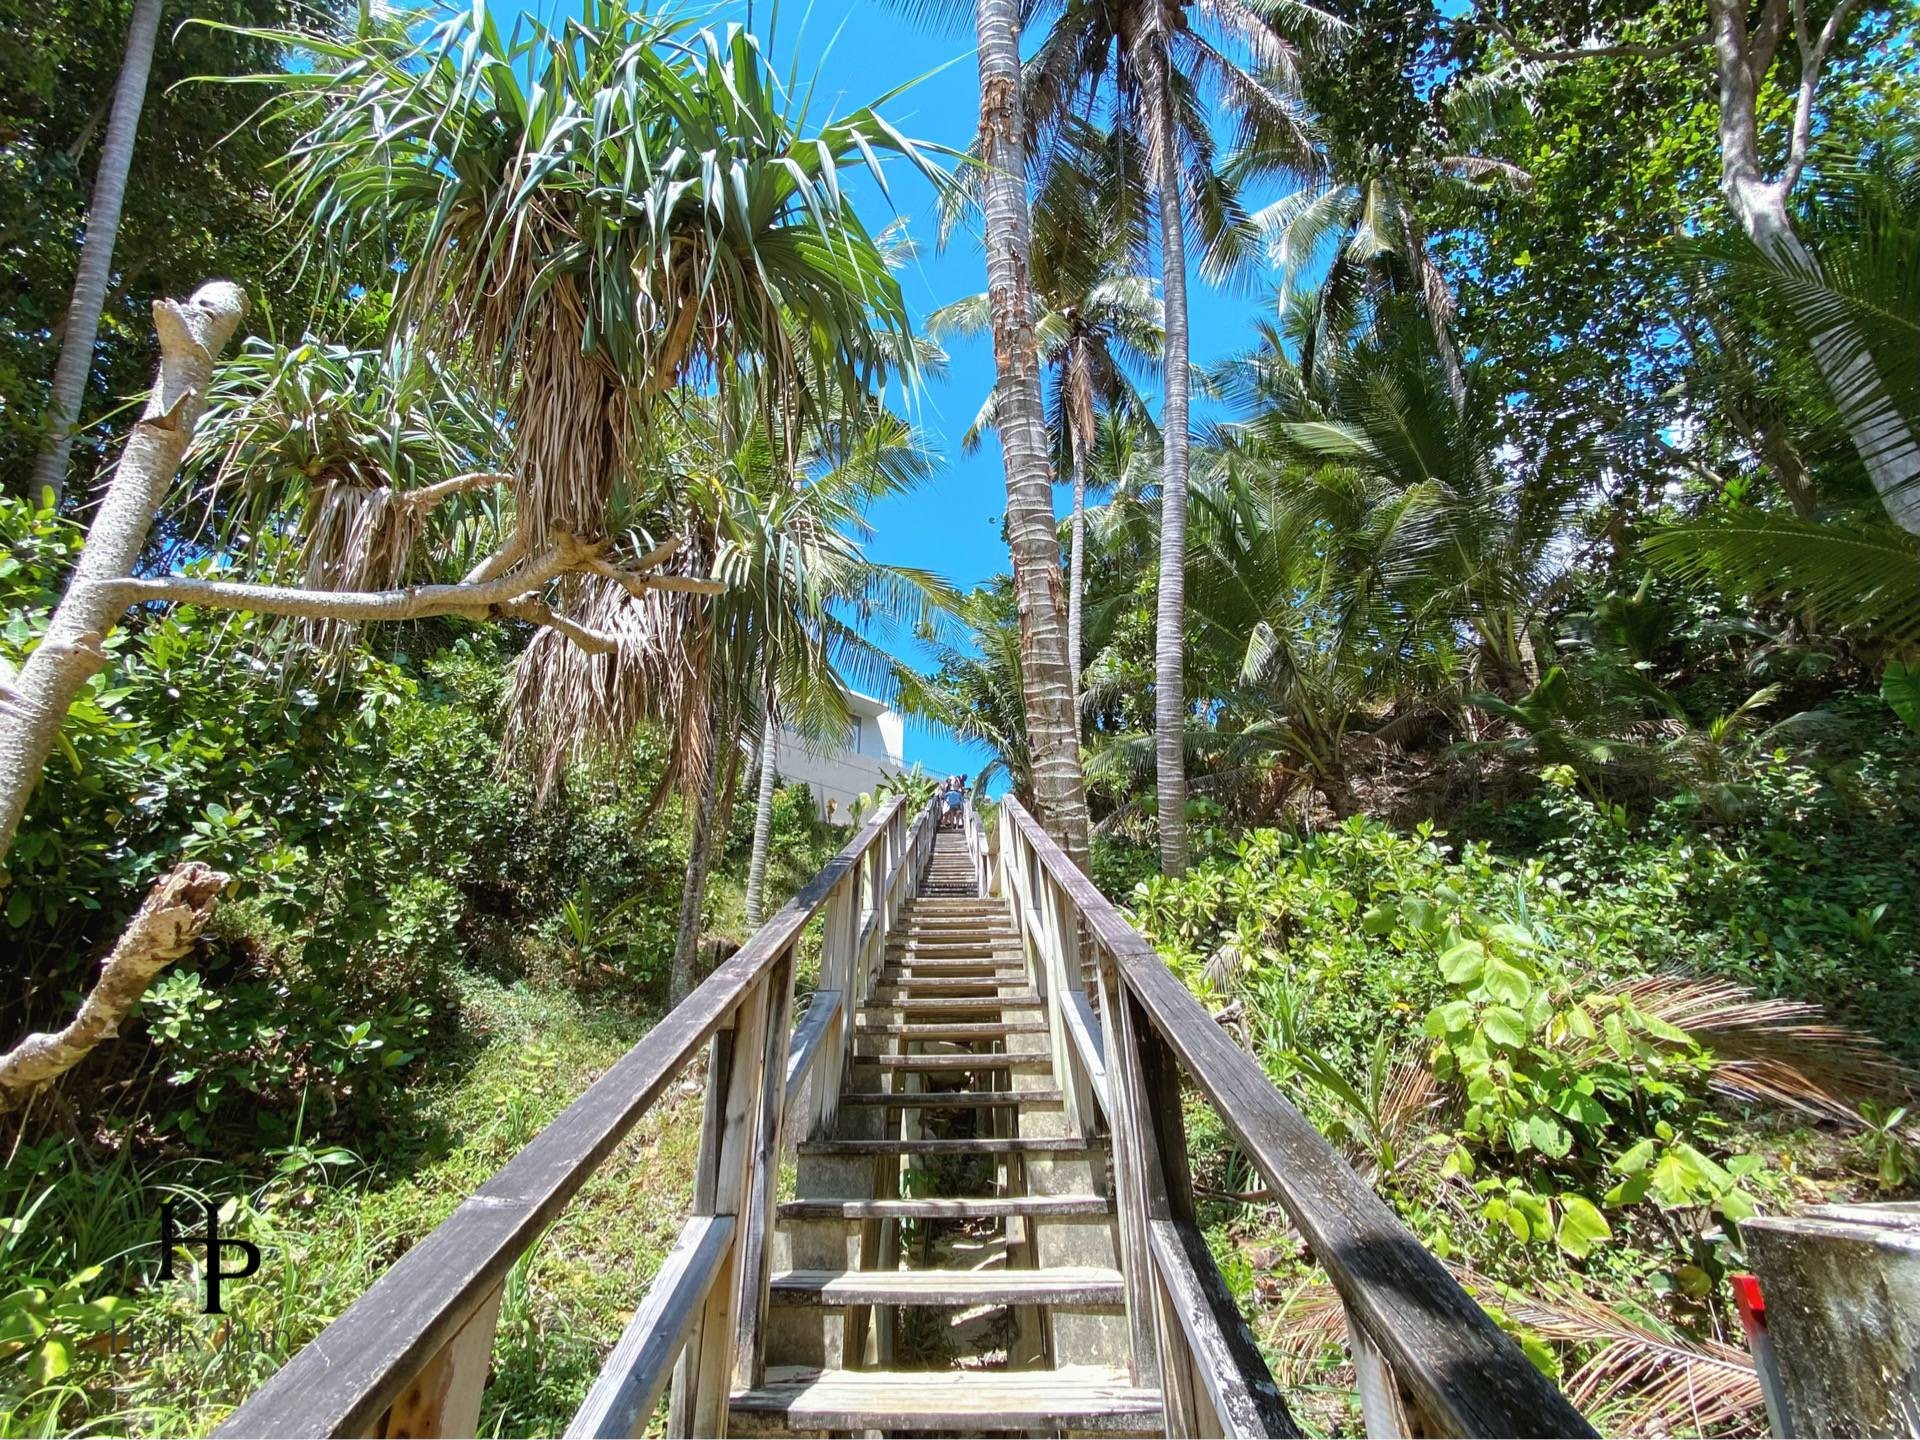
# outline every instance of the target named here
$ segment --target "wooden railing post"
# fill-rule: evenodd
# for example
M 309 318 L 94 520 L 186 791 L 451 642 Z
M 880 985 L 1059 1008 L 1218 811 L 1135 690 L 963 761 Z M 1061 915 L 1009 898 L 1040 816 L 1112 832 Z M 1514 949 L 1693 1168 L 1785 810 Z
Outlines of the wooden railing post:
M 829 895 L 823 927 L 820 990 L 837 991 L 841 1000 L 829 1034 L 821 1041 L 821 1052 L 811 1083 L 809 1137 L 826 1138 L 832 1134 L 836 1122 L 838 1098 L 853 1042 L 853 1017 L 864 996 L 864 986 L 856 971 L 855 932 L 860 920 L 860 870 L 855 870 Z
M 793 1001 L 793 951 L 790 947 L 767 976 L 756 1135 L 752 1139 L 745 1233 L 739 1237 L 740 1273 L 738 1353 L 732 1368 L 736 1382 L 744 1389 L 760 1385 L 765 1377 L 765 1324 L 769 1295 L 770 1238 L 778 1186 L 786 1093 L 786 1057 Z
M 1384 1356 L 1360 1323 L 1348 1312 L 1345 1317 L 1365 1431 L 1369 1437 L 1410 1437 L 1431 1433 L 1413 1423 L 1413 1409 Z
M 471 1436 L 477 1433 L 496 1325 L 504 1293 L 504 1284 L 495 1286 L 454 1336 L 393 1401 L 380 1434 L 390 1440 L 421 1440 L 425 1437 Z
M 725 1435 L 737 1344 L 736 1315 L 741 1276 L 741 1229 L 750 1207 L 772 992 L 771 973 L 747 991 L 733 1011 L 731 1027 L 715 1033 L 711 1051 L 693 1207 L 695 1215 L 730 1215 L 738 1220 L 728 1252 L 681 1355 L 674 1380 L 668 1433 L 675 1436 L 714 1436 Z

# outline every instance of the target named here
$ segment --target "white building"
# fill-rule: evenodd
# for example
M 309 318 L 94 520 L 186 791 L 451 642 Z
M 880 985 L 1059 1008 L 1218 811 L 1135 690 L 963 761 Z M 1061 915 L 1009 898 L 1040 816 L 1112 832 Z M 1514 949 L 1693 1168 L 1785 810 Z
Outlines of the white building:
M 851 820 L 853 804 L 861 794 L 871 795 L 876 784 L 884 777 L 907 769 L 903 759 L 904 718 L 881 700 L 853 692 L 848 699 L 853 718 L 846 745 L 828 748 L 783 729 L 779 737 L 776 772 L 782 783 L 804 783 L 809 786 L 822 817 L 844 824 Z

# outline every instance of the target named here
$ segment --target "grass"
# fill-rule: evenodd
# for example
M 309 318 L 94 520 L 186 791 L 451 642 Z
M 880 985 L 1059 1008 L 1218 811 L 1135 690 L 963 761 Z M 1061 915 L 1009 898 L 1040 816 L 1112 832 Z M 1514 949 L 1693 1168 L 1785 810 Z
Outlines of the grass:
M 171 1161 L 132 1177 L 127 1160 L 40 1176 L 51 1183 L 19 1189 L 4 1242 L 4 1291 L 38 1280 L 43 1288 L 96 1264 L 108 1285 L 121 1275 L 114 1334 L 78 1344 L 65 1374 L 33 1377 L 28 1350 L 0 1362 L 0 1434 L 204 1434 L 513 1155 L 646 1031 L 653 1017 L 589 1008 L 565 990 L 464 978 L 463 1021 L 473 1052 L 470 1063 L 441 1079 L 429 1070 L 413 1094 L 404 1127 L 383 1138 L 377 1164 L 327 1163 L 326 1151 L 272 1176 Z M 559 1433 L 671 1245 L 689 1206 L 700 1110 L 697 1088 L 684 1079 L 635 1129 L 510 1275 L 495 1342 L 480 1433 L 510 1435 Z M 225 1285 L 226 1320 L 201 1315 L 197 1274 L 152 1284 L 159 1199 L 178 1190 L 232 1197 L 222 1230 L 260 1243 L 266 1258 L 257 1276 Z

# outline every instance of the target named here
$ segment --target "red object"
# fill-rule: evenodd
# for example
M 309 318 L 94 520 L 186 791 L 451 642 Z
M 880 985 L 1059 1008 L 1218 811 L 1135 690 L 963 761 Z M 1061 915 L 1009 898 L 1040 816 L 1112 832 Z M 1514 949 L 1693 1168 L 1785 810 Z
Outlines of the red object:
M 1756 1325 L 1764 1326 L 1765 1303 L 1757 1277 L 1751 1273 L 1737 1272 L 1730 1276 L 1735 1298 L 1744 1323 L 1750 1328 Z

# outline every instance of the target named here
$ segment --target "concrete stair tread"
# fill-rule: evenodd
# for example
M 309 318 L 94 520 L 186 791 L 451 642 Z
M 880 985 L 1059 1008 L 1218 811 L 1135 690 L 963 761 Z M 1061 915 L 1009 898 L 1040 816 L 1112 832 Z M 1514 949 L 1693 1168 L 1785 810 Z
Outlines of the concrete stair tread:
M 1124 1303 L 1124 1282 L 1120 1271 L 1099 1267 L 1050 1267 L 1033 1269 L 925 1270 L 792 1270 L 771 1274 L 768 1286 L 773 1303 L 838 1306 L 842 1305 L 963 1306 L 994 1304 L 1110 1306 Z
M 1083 1139 L 1074 1137 L 972 1137 L 955 1139 L 924 1138 L 910 1139 L 827 1139 L 802 1142 L 797 1148 L 801 1154 L 894 1156 L 909 1155 L 979 1155 L 1035 1153 L 1089 1153 L 1098 1148 Z
M 781 1203 L 778 1212 L 782 1219 L 973 1219 L 1039 1216 L 1089 1216 L 1111 1214 L 1113 1203 L 1109 1197 L 1091 1194 L 990 1197 L 926 1197 L 913 1199 L 811 1198 Z
M 1126 1370 L 1103 1366 L 1073 1366 L 1055 1370 L 957 1370 L 941 1372 L 820 1370 L 801 1367 L 769 1367 L 763 1384 L 732 1394 L 732 1415 L 751 1424 L 768 1422 L 800 1431 L 923 1431 L 948 1434 L 1033 1430 L 1146 1434 L 1159 1433 L 1163 1421 L 1161 1393 L 1134 1385 Z
M 1062 1102 L 1062 1093 L 1056 1089 L 1043 1090 L 888 1092 L 851 1091 L 842 1093 L 839 1103 L 896 1108 L 970 1108 L 1015 1106 L 1030 1102 L 1040 1104 L 1057 1104 Z

